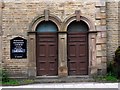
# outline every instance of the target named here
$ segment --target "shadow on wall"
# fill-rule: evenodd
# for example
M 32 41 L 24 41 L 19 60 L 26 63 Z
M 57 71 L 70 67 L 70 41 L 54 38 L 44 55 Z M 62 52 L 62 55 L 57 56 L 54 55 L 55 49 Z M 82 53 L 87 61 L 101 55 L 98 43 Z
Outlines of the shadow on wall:
M 114 60 L 117 68 L 117 76 L 120 80 L 120 47 L 119 45 L 115 52 L 115 56 Z

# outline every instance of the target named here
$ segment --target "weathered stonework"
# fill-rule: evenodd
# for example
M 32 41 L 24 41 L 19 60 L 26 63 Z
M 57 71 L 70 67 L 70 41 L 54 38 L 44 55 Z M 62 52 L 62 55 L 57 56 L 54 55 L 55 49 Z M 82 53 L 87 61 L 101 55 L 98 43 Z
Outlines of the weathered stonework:
M 106 37 L 107 39 L 106 32 L 106 2 L 102 2 L 101 4 L 96 4 L 96 10 L 97 8 L 96 17 L 96 21 L 99 21 L 99 24 L 96 23 L 96 30 L 98 31 L 97 36 L 96 40 L 97 39 L 96 43 L 97 53 L 97 57 L 96 55 L 97 59 L 97 64 L 98 68 L 97 66 L 98 70 L 97 68 L 98 72 L 98 74 L 104 74 L 106 71 L 106 66 L 107 68 L 106 63 L 106 59 L 103 59 L 104 58 L 108 55 L 105 54 L 107 53 L 106 50 Z M 104 62 L 102 61 L 104 60 Z
M 118 12 L 118 3 L 111 2 L 107 3 L 103 2 L 87 2 L 85 3 L 77 1 L 71 1 L 47 2 L 43 1 L 39 2 L 27 2 L 23 1 L 25 2 L 5 2 L 4 4 L 4 8 L 0 9 L 0 13 L 2 9 L 2 21 L 0 24 L 0 26 L 2 22 L 2 28 L 3 33 L 2 40 L 2 54 L 3 67 L 8 70 L 10 75 L 16 77 L 36 77 L 36 37 L 35 35 L 36 27 L 41 21 L 46 20 L 50 20 L 54 22 L 58 27 L 58 36 L 59 40 L 58 47 L 58 57 L 59 55 L 58 62 L 59 62 L 58 69 L 58 76 L 67 76 L 68 74 L 67 59 L 67 28 L 70 23 L 75 20 L 76 20 L 76 16 L 75 12 L 76 10 L 80 10 L 80 20 L 84 21 L 88 24 L 89 28 L 89 35 L 88 33 L 89 41 L 89 64 L 88 69 L 89 75 L 100 74 L 105 74 L 106 72 L 106 64 L 107 60 L 111 60 L 113 58 L 114 52 L 117 46 L 118 46 L 118 42 L 120 42 L 118 38 L 120 35 L 118 35 Z M 28 42 L 27 44 L 28 54 L 26 59 L 11 59 L 10 56 L 10 40 L 17 36 L 25 38 Z M 49 10 L 49 12 L 45 12 L 45 10 Z
M 119 34 L 118 36 L 119 32 L 119 25 L 118 27 L 119 23 L 118 25 L 119 21 L 118 22 L 119 19 L 118 14 L 119 16 L 118 12 L 119 14 L 118 6 L 118 2 L 108 2 L 106 6 L 106 8 L 107 12 L 106 10 L 107 18 L 107 38 L 108 36 L 107 41 L 107 60 L 113 60 L 114 56 L 114 53 L 116 49 L 118 46 L 119 38 Z
M 118 33 L 119 38 L 118 36 L 119 40 L 119 46 L 120 44 L 120 0 L 119 2 L 118 5 L 119 3 L 118 8 L 119 6 L 118 11 L 118 13 L 119 17 L 118 15 L 119 25 L 119 30 L 118 28 L 119 32 L 118 30 L 119 35 Z
M 1 50 L 0 55 L 0 61 L 2 64 L 2 43 L 1 45 L 2 41 L 2 33 L 3 35 L 2 28 L 2 12 L 3 4 L 2 0 L 0 0 L 0 52 Z M 0 68 L 2 66 L 0 63 Z

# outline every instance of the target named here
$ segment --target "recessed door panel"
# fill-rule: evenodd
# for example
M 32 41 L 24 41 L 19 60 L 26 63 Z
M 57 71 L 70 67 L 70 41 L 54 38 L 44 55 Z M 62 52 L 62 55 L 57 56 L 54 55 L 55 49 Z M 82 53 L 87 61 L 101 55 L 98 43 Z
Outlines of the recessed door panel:
M 85 57 L 86 55 L 86 46 L 84 41 L 84 44 L 80 44 L 82 43 L 78 44 L 79 53 L 78 51 L 79 54 L 79 57 Z

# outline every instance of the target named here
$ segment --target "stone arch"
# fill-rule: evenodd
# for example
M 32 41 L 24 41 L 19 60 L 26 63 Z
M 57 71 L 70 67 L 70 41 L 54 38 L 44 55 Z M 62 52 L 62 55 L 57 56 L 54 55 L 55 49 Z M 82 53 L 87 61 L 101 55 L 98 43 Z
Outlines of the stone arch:
M 89 28 L 88 33 L 88 50 L 89 48 L 88 53 L 89 53 L 88 58 L 88 65 L 89 63 L 88 68 L 88 75 L 92 75 L 96 73 L 97 72 L 97 68 L 95 67 L 97 67 L 96 54 L 96 34 L 97 36 L 96 32 L 97 33 L 95 29 L 95 25 L 91 19 L 87 17 L 83 16 L 80 16 L 80 20 L 84 21 L 88 26 L 88 30 Z M 74 14 L 69 16 L 64 20 L 63 24 L 63 28 L 64 32 L 67 32 L 67 29 L 70 23 L 74 21 L 76 21 L 76 15 Z
M 89 31 L 95 31 L 95 27 L 91 19 L 87 18 L 89 17 L 80 16 L 80 20 L 84 21 L 88 26 L 89 27 Z M 64 26 L 63 27 L 64 31 L 67 31 L 67 28 L 70 23 L 76 20 L 76 16 L 75 15 L 71 15 L 69 16 L 64 20 L 63 24 Z
M 36 30 L 37 25 L 41 22 L 45 20 L 45 16 L 44 15 L 40 15 L 40 16 L 35 17 L 32 21 L 30 25 L 29 30 L 31 32 L 35 32 Z M 58 28 L 58 32 L 61 28 L 61 22 L 62 22 L 57 16 L 50 14 L 49 16 L 49 20 L 55 23 Z
M 37 76 L 36 73 L 36 69 L 37 71 L 36 66 L 36 35 L 35 31 L 36 33 L 36 28 L 40 22 L 45 21 L 46 21 L 45 18 L 45 16 L 43 15 L 42 15 L 35 17 L 31 22 L 29 27 L 28 38 L 28 44 L 29 42 L 28 47 L 28 54 L 29 52 L 28 57 L 29 58 L 28 65 L 28 76 L 31 77 L 36 77 Z M 58 29 L 58 32 L 61 28 L 61 24 L 62 22 L 57 16 L 50 14 L 49 13 L 48 22 L 50 20 L 51 21 L 56 24 L 56 25 Z
M 36 30 L 37 25 L 41 22 L 44 21 L 45 21 L 45 16 L 44 15 L 40 15 L 40 16 L 35 17 L 32 21 L 30 25 L 29 30 L 31 32 L 35 32 Z M 58 32 L 61 28 L 61 22 L 62 22 L 57 16 L 50 14 L 49 16 L 49 20 L 55 23 L 58 28 Z

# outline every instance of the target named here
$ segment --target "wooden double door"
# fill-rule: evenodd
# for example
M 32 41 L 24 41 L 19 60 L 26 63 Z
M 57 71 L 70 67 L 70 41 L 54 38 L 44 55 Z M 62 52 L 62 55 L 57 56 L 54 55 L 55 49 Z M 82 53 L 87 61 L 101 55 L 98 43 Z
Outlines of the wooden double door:
M 37 45 L 36 49 L 37 53 L 37 64 L 36 62 L 37 68 L 37 75 L 40 76 L 44 76 L 42 75 L 49 76 L 56 76 L 58 73 L 58 53 L 57 34 L 55 33 L 37 33 Z M 68 33 L 68 49 L 67 47 L 68 56 L 67 54 L 68 58 L 67 64 L 68 66 L 68 74 L 71 75 L 87 75 L 88 73 L 88 45 L 87 41 L 88 42 L 87 38 L 88 38 L 86 33 Z
M 58 29 L 56 25 L 52 22 L 49 21 L 47 22 L 44 21 L 39 24 L 37 28 L 36 43 L 36 59 L 37 76 L 56 76 L 58 73 L 58 47 L 58 37 L 57 33 Z M 88 73 L 88 41 L 88 37 L 87 33 L 88 27 L 86 23 L 82 21 L 79 22 L 73 21 L 68 27 L 67 48 L 66 49 L 67 53 L 67 57 L 68 61 L 67 60 L 68 70 L 68 74 L 71 75 L 87 75 Z

